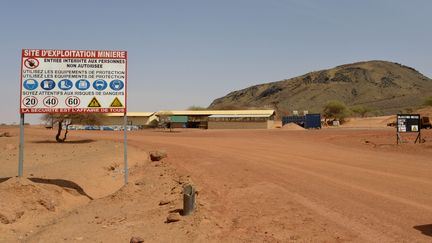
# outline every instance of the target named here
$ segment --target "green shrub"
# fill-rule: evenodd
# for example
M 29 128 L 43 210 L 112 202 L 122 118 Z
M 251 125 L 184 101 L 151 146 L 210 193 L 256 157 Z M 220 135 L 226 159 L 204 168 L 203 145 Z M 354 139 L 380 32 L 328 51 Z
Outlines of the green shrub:
M 368 113 L 372 111 L 373 110 L 369 108 L 361 105 L 356 105 L 358 106 L 354 106 L 349 109 L 355 114 L 357 114 L 361 116 L 361 117 L 365 117 L 367 114 Z
M 324 107 L 323 114 L 325 118 L 330 119 L 336 119 L 340 121 L 342 123 L 344 120 L 349 114 L 349 110 L 346 105 L 342 102 L 337 100 L 332 100 L 334 101 L 329 101 Z

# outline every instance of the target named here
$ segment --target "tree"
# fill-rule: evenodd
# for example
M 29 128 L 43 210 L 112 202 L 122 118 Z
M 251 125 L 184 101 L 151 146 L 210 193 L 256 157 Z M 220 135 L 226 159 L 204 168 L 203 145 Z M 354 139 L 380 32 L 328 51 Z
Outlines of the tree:
M 170 111 L 161 111 L 156 114 L 159 118 L 159 125 L 157 126 L 165 128 L 169 128 L 170 132 L 172 131 L 171 123 L 170 118 L 174 114 Z
M 100 116 L 95 114 L 56 114 L 48 113 L 50 114 L 45 114 L 42 118 L 45 122 L 50 123 L 52 127 L 53 126 L 58 123 L 58 128 L 57 133 L 55 138 L 57 142 L 61 143 L 66 141 L 67 137 L 68 131 L 69 126 L 73 124 L 90 125 L 96 125 L 100 124 Z M 63 138 L 61 138 L 61 134 L 63 129 L 63 125 L 65 125 L 65 131 L 63 135 Z
M 349 109 L 353 112 L 353 113 L 358 114 L 362 117 L 365 117 L 367 113 L 371 112 L 373 110 L 369 108 L 361 105 L 356 105 L 358 106 L 354 106 Z
M 334 101 L 329 101 L 324 107 L 323 114 L 326 119 L 329 118 L 331 118 L 339 120 L 341 122 L 343 122 L 346 117 L 348 116 L 349 112 L 349 111 L 346 105 L 342 102 L 337 100 L 332 100 Z

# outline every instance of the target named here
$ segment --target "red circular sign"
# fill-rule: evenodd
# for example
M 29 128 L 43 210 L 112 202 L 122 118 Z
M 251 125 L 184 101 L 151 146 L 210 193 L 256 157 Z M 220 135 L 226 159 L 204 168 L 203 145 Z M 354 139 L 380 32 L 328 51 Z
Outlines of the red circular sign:
M 56 97 L 52 96 L 48 96 L 44 98 L 43 103 L 46 107 L 53 107 L 57 106 L 58 103 L 58 99 Z
M 39 65 L 39 60 L 34 58 L 27 58 L 24 62 L 25 67 L 26 67 L 30 69 L 34 69 L 38 67 Z
M 68 107 L 77 107 L 80 103 L 80 99 L 76 96 L 70 96 L 66 98 L 65 103 Z
M 23 98 L 22 103 L 24 106 L 30 108 L 35 107 L 38 103 L 38 99 L 36 97 L 32 96 L 27 96 Z

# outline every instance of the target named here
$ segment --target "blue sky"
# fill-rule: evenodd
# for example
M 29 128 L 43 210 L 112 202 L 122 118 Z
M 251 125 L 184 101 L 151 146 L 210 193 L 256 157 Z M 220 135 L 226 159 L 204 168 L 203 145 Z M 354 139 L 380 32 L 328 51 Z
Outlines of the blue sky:
M 215 99 L 231 91 L 266 82 L 275 81 L 342 64 L 373 59 L 395 61 L 415 68 L 427 76 L 432 78 L 432 25 L 430 19 L 432 1 L 422 0 L 403 1 L 399 0 L 254 0 L 220 0 L 146 1 L 78 0 L 72 1 L 41 0 L 37 1 L 3 1 L 0 10 L 0 81 L 2 93 L 0 97 L 1 122 L 18 122 L 20 56 L 22 48 L 47 49 L 92 49 L 127 50 L 129 57 L 128 99 L 129 111 L 155 111 L 165 109 L 185 109 L 192 105 L 207 106 Z M 31 122 L 38 122 L 38 116 L 28 116 Z

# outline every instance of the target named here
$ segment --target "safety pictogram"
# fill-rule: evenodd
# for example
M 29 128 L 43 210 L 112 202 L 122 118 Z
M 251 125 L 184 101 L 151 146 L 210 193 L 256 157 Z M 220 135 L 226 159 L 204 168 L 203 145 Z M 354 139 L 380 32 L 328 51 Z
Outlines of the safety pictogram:
M 25 67 L 29 69 L 34 69 L 38 67 L 39 65 L 39 60 L 34 58 L 27 58 L 24 62 Z
M 101 107 L 101 105 L 97 99 L 95 98 L 97 97 L 93 97 L 91 101 L 89 102 L 88 107 L 95 108 Z
M 89 81 L 84 79 L 82 79 L 78 80 L 75 84 L 76 88 L 83 91 L 88 89 L 90 87 L 90 83 Z
M 71 90 L 69 89 L 73 88 L 73 82 L 71 80 L 67 79 L 62 79 L 64 80 L 60 80 L 59 84 L 58 82 L 58 87 L 62 90 Z
M 123 81 L 119 80 L 114 80 L 110 82 L 110 88 L 113 90 L 118 91 L 122 89 L 123 89 L 124 85 Z
M 46 79 L 42 81 L 41 84 L 41 88 L 45 90 L 50 90 L 54 89 L 56 85 L 54 80 L 50 79 Z
M 25 89 L 30 90 L 35 90 L 38 86 L 38 82 L 34 79 L 28 79 L 24 81 L 23 86 Z
M 115 98 L 110 105 L 110 107 L 114 107 L 118 108 L 119 107 L 123 107 L 123 105 L 119 99 L 117 98 L 119 97 L 115 97 Z
M 104 80 L 101 79 L 97 80 L 93 82 L 93 86 L 96 90 L 101 91 L 106 89 L 108 84 L 107 83 L 105 80 Z

